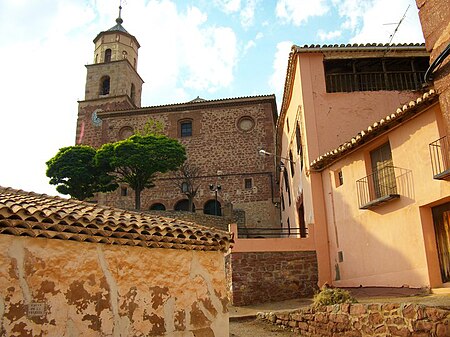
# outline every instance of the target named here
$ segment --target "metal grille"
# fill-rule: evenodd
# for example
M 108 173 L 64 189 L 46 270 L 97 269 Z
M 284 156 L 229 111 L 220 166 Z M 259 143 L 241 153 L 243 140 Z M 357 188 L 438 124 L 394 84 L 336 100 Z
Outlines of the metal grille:
M 424 82 L 422 81 L 425 72 L 421 71 L 400 71 L 398 72 L 382 72 L 350 73 L 326 74 L 326 88 L 328 93 L 339 92 L 369 91 L 388 90 L 417 90 L 421 89 Z
M 389 200 L 399 198 L 401 194 L 404 195 L 408 195 L 411 188 L 411 180 L 409 176 L 412 171 L 392 166 L 386 166 L 381 169 L 376 171 L 369 175 L 356 181 L 358 197 L 359 208 L 366 209 L 374 207 Z
M 304 238 L 308 236 L 308 227 L 300 228 L 255 228 L 243 227 L 238 229 L 238 237 L 241 238 L 281 238 L 296 237 L 300 237 Z
M 433 177 L 436 179 L 444 179 L 450 176 L 450 143 L 448 138 L 449 137 L 445 136 L 429 144 L 430 155 L 433 173 Z

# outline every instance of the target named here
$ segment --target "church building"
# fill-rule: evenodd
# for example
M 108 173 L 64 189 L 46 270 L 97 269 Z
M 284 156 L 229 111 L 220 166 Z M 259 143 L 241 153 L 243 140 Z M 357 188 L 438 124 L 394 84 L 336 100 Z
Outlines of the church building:
M 196 212 L 216 215 L 240 213 L 241 223 L 249 227 L 279 227 L 279 200 L 276 176 L 276 157 L 258 155 L 261 149 L 274 152 L 277 109 L 274 95 L 268 95 L 208 100 L 198 97 L 190 102 L 155 106 L 141 107 L 142 86 L 144 82 L 137 70 L 139 41 L 122 26 L 123 21 L 120 14 L 112 28 L 101 32 L 94 39 L 94 62 L 87 66 L 85 97 L 79 104 L 76 134 L 76 144 L 84 144 L 98 148 L 103 144 L 127 138 L 137 132 L 142 132 L 147 122 L 155 123 L 162 126 L 162 132 L 168 136 L 177 139 L 185 146 L 189 164 L 199 168 L 198 191 L 193 203 Z M 182 188 L 177 187 L 169 173 L 156 179 L 154 188 L 144 190 L 141 197 L 141 210 L 188 210 L 188 200 Z M 122 185 L 114 192 L 98 195 L 98 203 L 129 209 L 134 209 L 134 194 L 128 186 Z

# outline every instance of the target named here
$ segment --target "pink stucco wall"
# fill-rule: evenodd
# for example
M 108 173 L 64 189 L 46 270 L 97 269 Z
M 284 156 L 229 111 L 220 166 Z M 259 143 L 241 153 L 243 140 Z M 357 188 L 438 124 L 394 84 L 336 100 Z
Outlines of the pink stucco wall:
M 342 287 L 368 286 L 411 287 L 430 287 L 443 285 L 438 274 L 436 253 L 432 246 L 435 241 L 431 218 L 430 207 L 446 201 L 450 195 L 450 183 L 433 179 L 428 144 L 440 137 L 438 122 L 440 114 L 439 106 L 435 104 L 424 112 L 394 129 L 359 148 L 320 173 L 322 177 L 326 208 L 326 225 L 330 234 L 330 257 L 334 285 Z M 394 200 L 370 210 L 359 210 L 356 180 L 368 175 L 367 163 L 370 159 L 368 152 L 389 140 L 392 152 L 393 165 L 408 170 L 404 184 L 398 185 L 400 199 Z M 335 185 L 334 172 L 342 169 L 345 184 L 338 187 Z M 338 251 L 343 253 L 343 262 L 338 262 Z
M 315 234 L 315 244 L 319 265 L 319 285 L 332 281 L 331 273 L 334 263 L 330 263 L 330 255 L 328 243 L 328 238 L 332 233 L 329 228 L 325 226 L 327 213 L 324 206 L 327 195 L 323 192 L 322 185 L 330 178 L 309 173 L 309 163 L 324 153 L 333 149 L 350 139 L 360 131 L 389 114 L 393 113 L 399 106 L 416 98 L 419 94 L 409 91 L 383 91 L 340 93 L 326 93 L 323 60 L 323 53 L 300 53 L 294 62 L 295 70 L 293 78 L 292 91 L 289 95 L 287 109 L 285 117 L 281 124 L 281 156 L 287 158 L 291 149 L 294 156 L 296 174 L 289 177 L 290 188 L 292 196 L 292 202 L 282 213 L 282 222 L 285 227 L 288 218 L 292 227 L 298 227 L 298 212 L 296 201 L 302 198 L 305 212 L 305 221 L 307 225 L 314 226 Z M 304 170 L 300 173 L 300 158 L 296 150 L 296 142 L 295 131 L 297 123 L 300 125 L 302 137 Z M 281 190 L 284 194 L 285 204 L 287 200 L 285 189 L 281 181 Z

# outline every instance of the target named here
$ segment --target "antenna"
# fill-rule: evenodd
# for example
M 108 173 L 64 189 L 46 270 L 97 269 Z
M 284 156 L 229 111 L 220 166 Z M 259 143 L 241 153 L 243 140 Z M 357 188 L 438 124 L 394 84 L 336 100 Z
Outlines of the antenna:
M 405 18 L 408 11 L 410 7 L 410 5 L 408 5 L 408 6 L 402 17 L 399 22 L 398 22 L 396 27 L 394 31 L 390 36 L 389 38 L 388 46 L 384 54 L 385 54 L 389 51 L 391 43 L 401 24 Z M 388 23 L 390 24 L 385 24 L 387 25 L 394 24 L 396 23 Z

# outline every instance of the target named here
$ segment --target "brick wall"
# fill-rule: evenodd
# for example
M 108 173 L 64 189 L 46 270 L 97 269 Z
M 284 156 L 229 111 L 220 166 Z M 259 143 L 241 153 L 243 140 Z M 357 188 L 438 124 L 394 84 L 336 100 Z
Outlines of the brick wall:
M 300 251 L 298 252 L 273 252 L 251 253 L 233 253 L 229 255 L 226 263 L 231 302 L 237 306 L 247 305 L 256 303 L 285 300 L 295 298 L 311 296 L 317 288 L 318 275 L 316 254 L 312 251 Z
M 257 316 L 261 319 L 267 320 L 275 324 L 289 327 L 305 337 L 313 336 L 318 337 L 344 336 L 355 337 L 390 336 L 415 337 L 446 337 L 450 336 L 450 310 L 413 304 L 398 304 L 389 303 L 385 304 L 345 304 L 316 308 L 307 308 L 290 312 L 276 313 L 262 313 Z

